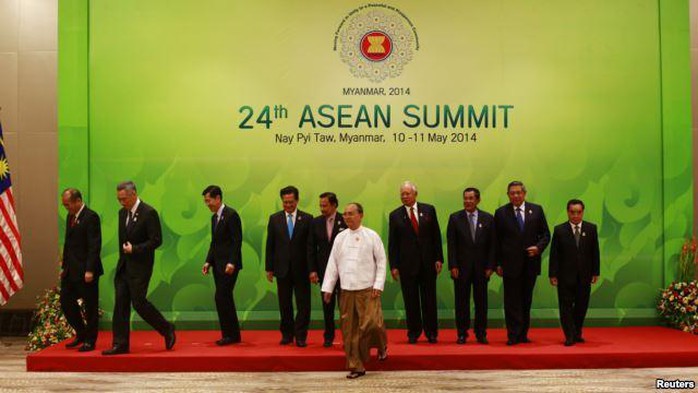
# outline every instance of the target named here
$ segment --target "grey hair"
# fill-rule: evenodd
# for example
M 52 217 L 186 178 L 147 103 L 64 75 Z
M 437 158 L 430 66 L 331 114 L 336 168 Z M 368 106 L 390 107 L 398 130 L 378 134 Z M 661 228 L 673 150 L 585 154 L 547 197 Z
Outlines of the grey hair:
M 116 190 L 118 191 L 127 190 L 125 191 L 137 192 L 136 185 L 133 181 L 124 181 L 117 184 Z
M 523 182 L 519 181 L 513 181 L 509 183 L 507 189 L 507 194 L 511 188 L 515 186 L 519 186 L 523 188 L 522 189 L 524 193 L 527 192 L 526 188 Z
M 406 181 L 405 181 L 401 184 L 400 189 L 401 190 L 406 187 L 411 188 L 416 195 L 418 193 L 417 186 L 412 182 L 408 180 Z

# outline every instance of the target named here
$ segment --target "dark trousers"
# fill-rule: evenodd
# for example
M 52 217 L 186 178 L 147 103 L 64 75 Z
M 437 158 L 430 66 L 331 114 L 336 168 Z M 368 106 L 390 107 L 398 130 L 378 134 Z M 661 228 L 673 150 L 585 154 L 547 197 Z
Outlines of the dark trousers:
M 454 280 L 455 307 L 456 327 L 459 336 L 467 336 L 467 332 L 470 328 L 471 321 L 470 310 L 470 294 L 472 289 L 475 308 L 475 317 L 474 330 L 476 337 L 486 337 L 488 304 L 487 301 L 487 290 L 488 280 L 483 272 L 476 273 L 473 269 L 468 275 L 463 275 L 465 272 L 461 270 L 459 278 Z
M 131 304 L 141 318 L 145 321 L 163 336 L 167 334 L 173 327 L 151 303 L 146 298 L 147 291 L 151 274 L 135 276 L 129 276 L 125 268 L 117 272 L 114 280 L 115 290 L 115 302 L 112 327 L 113 333 L 113 346 L 129 347 Z
M 329 303 L 322 302 L 323 307 L 324 325 L 324 336 L 323 334 L 325 340 L 333 340 L 335 337 L 335 308 L 337 304 L 337 300 L 339 295 L 339 291 L 338 288 L 340 288 L 339 282 L 337 282 Z M 321 294 L 322 297 L 322 291 Z
M 304 279 L 296 277 L 289 273 L 286 277 L 280 278 L 277 277 L 277 292 L 281 319 L 280 328 L 283 337 L 287 338 L 291 338 L 295 336 L 296 340 L 306 340 L 308 328 L 310 320 L 310 285 L 308 277 Z M 296 304 L 297 312 L 294 320 L 293 298 L 294 294 Z
M 414 338 L 418 338 L 423 330 L 426 337 L 437 337 L 438 333 L 436 292 L 436 277 L 435 273 L 425 273 L 423 267 L 420 272 L 414 277 L 404 276 L 400 276 L 400 281 L 405 307 L 406 319 L 408 330 L 408 337 Z
M 215 301 L 222 337 L 226 337 L 234 339 L 240 339 L 240 328 L 233 293 L 238 276 L 240 270 L 236 270 L 232 275 L 227 275 L 213 268 L 213 273 L 215 284 Z
M 504 301 L 505 317 L 508 339 L 518 342 L 527 337 L 530 324 L 530 313 L 534 288 L 537 277 L 538 276 L 525 270 L 517 276 L 509 276 L 505 275 L 503 278 L 504 290 Z
M 589 303 L 591 288 L 590 280 L 584 280 L 588 282 L 582 283 L 578 276 L 576 281 L 568 282 L 558 281 L 557 289 L 558 293 L 560 320 L 566 339 L 572 339 L 582 337 L 582 329 Z
M 61 280 L 60 300 L 61 304 L 61 308 L 69 324 L 76 332 L 76 337 L 87 343 L 95 345 L 98 334 L 98 322 L 99 318 L 98 311 L 98 285 L 99 277 L 94 277 L 93 283 L 87 283 L 82 280 L 72 280 L 65 278 Z M 77 300 L 82 298 L 85 306 L 85 320 L 84 322 L 80 307 Z

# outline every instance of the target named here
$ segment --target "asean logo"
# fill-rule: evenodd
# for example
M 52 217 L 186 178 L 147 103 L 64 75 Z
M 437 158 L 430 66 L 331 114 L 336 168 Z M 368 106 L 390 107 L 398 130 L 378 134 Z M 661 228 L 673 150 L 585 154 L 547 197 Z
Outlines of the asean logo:
M 418 49 L 418 40 L 415 27 L 411 22 L 399 9 L 383 4 L 368 4 L 354 10 L 345 17 L 335 33 L 335 51 L 338 51 L 342 61 L 349 66 L 350 72 L 356 77 L 369 79 L 373 82 L 380 82 L 388 78 L 393 78 L 398 76 L 402 73 L 404 68 L 413 58 L 415 53 Z

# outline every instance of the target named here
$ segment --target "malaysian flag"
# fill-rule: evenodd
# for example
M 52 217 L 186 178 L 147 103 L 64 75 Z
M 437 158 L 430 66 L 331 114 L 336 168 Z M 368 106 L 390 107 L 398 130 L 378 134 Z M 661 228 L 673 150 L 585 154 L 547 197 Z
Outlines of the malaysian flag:
M 11 184 L 9 164 L 5 155 L 5 150 L 4 141 L 2 135 L 2 127 L 0 123 L 0 305 L 6 304 L 10 297 L 20 289 L 22 288 L 24 275 L 22 263 L 22 257 L 20 245 L 20 238 L 14 206 L 14 201 Z

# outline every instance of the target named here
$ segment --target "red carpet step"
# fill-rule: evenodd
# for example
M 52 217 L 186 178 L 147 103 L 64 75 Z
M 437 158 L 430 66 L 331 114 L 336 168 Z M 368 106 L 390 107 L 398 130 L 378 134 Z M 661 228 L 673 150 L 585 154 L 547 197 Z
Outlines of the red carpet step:
M 563 336 L 560 329 L 532 329 L 529 334 L 532 343 L 510 347 L 505 345 L 506 334 L 504 329 L 493 329 L 488 332 L 489 345 L 477 344 L 472 336 L 465 345 L 457 345 L 455 330 L 440 330 L 438 344 L 429 344 L 423 338 L 415 345 L 408 344 L 405 330 L 389 330 L 388 360 L 382 363 L 373 359 L 367 366 L 367 370 L 463 370 L 486 369 L 560 369 L 668 367 L 698 367 L 698 336 L 662 327 L 623 327 L 619 328 L 586 328 L 585 333 L 586 343 L 568 347 L 563 346 Z M 111 345 L 111 332 L 100 332 L 97 350 L 89 353 L 78 353 L 75 349 L 67 350 L 62 343 L 27 356 L 27 371 L 120 372 L 207 372 L 240 371 L 264 372 L 273 371 L 344 371 L 344 357 L 340 335 L 331 349 L 322 347 L 322 331 L 310 331 L 307 348 L 279 345 L 280 334 L 276 331 L 242 331 L 243 343 L 219 348 L 213 342 L 220 337 L 217 331 L 177 331 L 177 345 L 173 351 L 165 351 L 163 338 L 153 331 L 134 331 L 131 336 L 131 354 L 103 357 L 100 352 Z

